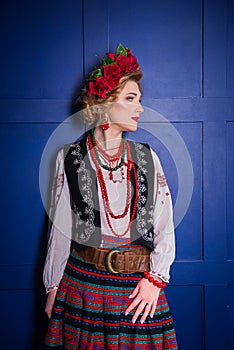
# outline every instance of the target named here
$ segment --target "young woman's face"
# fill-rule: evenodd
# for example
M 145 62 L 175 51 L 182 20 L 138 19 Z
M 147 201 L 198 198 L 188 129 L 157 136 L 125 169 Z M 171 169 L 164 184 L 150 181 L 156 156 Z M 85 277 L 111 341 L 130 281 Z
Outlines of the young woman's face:
M 116 101 L 112 103 L 110 108 L 108 112 L 111 128 L 121 132 L 124 131 L 135 131 L 137 128 L 138 122 L 140 115 L 143 111 L 141 104 L 141 94 L 138 85 L 135 81 L 130 80 L 126 84 L 119 94 L 119 95 Z

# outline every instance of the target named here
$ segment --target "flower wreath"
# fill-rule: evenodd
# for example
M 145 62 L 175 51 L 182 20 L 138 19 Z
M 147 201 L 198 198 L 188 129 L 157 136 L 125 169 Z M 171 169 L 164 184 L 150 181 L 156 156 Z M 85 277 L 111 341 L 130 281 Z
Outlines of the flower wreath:
M 104 58 L 101 66 L 97 67 L 90 75 L 88 79 L 88 90 L 87 95 L 94 95 L 99 97 L 103 99 L 106 98 L 107 93 L 113 90 L 119 83 L 120 78 L 127 73 L 140 71 L 140 67 L 135 56 L 133 56 L 131 52 L 128 48 L 124 48 L 120 43 L 115 53 L 106 53 L 107 58 Z

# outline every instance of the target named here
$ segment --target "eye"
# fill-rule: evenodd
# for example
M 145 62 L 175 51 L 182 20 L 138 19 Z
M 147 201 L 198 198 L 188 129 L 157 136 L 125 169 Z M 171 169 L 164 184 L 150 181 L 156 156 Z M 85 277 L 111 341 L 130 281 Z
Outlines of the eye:
M 133 102 L 134 98 L 133 96 L 128 96 L 127 99 L 128 101 Z

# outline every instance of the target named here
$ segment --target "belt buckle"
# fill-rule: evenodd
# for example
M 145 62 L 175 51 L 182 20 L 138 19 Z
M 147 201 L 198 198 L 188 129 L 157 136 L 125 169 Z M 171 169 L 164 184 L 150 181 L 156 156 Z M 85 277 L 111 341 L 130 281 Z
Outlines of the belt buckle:
M 106 267 L 108 271 L 109 272 L 113 274 L 117 274 L 119 272 L 115 270 L 114 269 L 112 265 L 112 256 L 117 253 L 117 254 L 121 252 L 118 250 L 111 250 L 107 253 L 105 261 L 106 263 Z

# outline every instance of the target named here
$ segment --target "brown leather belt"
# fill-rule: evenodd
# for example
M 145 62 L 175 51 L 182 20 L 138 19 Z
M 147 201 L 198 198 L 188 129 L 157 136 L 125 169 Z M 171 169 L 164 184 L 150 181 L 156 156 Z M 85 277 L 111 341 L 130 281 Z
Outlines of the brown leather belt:
M 144 246 L 138 247 L 132 250 L 128 250 L 124 251 L 116 249 L 111 250 L 109 249 L 92 247 L 88 247 L 78 253 L 74 248 L 73 253 L 87 262 L 95 265 L 98 270 L 107 271 L 113 274 L 120 273 L 133 273 L 140 272 L 149 271 L 150 259 L 150 249 Z

